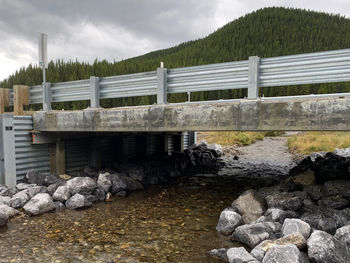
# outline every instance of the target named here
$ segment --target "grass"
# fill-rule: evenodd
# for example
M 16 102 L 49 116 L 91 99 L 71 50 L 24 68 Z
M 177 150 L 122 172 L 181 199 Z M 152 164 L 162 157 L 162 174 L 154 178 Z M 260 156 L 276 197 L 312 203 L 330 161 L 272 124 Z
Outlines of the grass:
M 252 144 L 258 140 L 260 140 L 267 136 L 274 136 L 282 134 L 281 132 L 199 132 L 197 136 L 198 141 L 204 140 L 208 143 L 216 143 L 225 146 L 240 146 Z
M 334 151 L 337 148 L 345 148 L 350 147 L 350 132 L 308 132 L 292 136 L 288 140 L 288 147 L 290 151 L 295 152 L 306 155 L 315 152 L 325 151 L 330 152 Z

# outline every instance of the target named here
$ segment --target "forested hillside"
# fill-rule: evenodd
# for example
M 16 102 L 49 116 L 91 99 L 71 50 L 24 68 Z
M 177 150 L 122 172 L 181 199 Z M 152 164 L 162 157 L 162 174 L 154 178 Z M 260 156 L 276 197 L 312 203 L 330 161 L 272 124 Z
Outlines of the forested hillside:
M 187 42 L 171 48 L 152 52 L 147 54 L 118 62 L 96 61 L 92 64 L 75 61 L 64 62 L 60 60 L 50 63 L 47 73 L 48 82 L 57 82 L 89 78 L 90 75 L 103 77 L 107 76 L 155 70 L 159 65 L 159 61 L 164 61 L 166 67 L 170 68 L 249 59 L 250 54 L 262 57 L 267 57 L 310 52 L 348 48 L 350 47 L 350 20 L 340 16 L 297 9 L 275 8 L 264 8 L 235 20 L 202 39 Z M 307 85 L 301 86 L 277 88 L 264 88 L 262 92 L 265 96 L 269 96 L 350 91 L 350 83 Z M 29 66 L 20 70 L 6 80 L 0 83 L 0 87 L 11 88 L 14 84 L 36 85 L 42 82 L 41 70 L 34 66 Z M 227 91 L 199 93 L 192 96 L 193 100 L 228 98 L 235 98 L 245 96 L 246 90 L 228 90 Z M 132 98 L 106 100 L 102 102 L 102 106 L 107 107 L 125 105 L 154 103 L 154 97 Z M 186 99 L 186 94 L 177 94 L 171 96 L 170 101 L 182 101 Z M 66 105 L 74 108 L 85 107 L 88 102 L 76 102 Z M 55 108 L 61 108 L 63 104 L 57 104 Z

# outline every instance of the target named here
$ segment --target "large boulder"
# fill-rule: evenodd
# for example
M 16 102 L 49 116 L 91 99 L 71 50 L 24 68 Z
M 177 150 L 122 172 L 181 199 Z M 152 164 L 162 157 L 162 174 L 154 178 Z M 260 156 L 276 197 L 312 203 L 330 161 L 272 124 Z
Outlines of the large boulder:
M 230 235 L 235 229 L 235 228 L 241 224 L 241 216 L 237 213 L 231 210 L 225 209 L 227 210 L 222 211 L 220 215 L 220 216 L 216 229 L 219 233 L 226 235 Z
M 297 218 L 298 216 L 298 214 L 296 212 L 292 211 L 286 211 L 281 209 L 275 208 L 270 208 L 266 211 L 265 215 L 267 219 L 267 221 L 275 221 L 280 223 L 283 224 L 284 220 L 287 218 Z
M 17 193 L 14 195 L 13 196 L 10 201 L 10 206 L 14 208 L 20 208 L 22 207 L 30 200 L 31 196 L 30 197 L 28 189 L 21 191 Z
M 2 213 L 6 214 L 9 218 L 14 216 L 20 212 L 18 210 L 11 207 L 5 204 L 1 204 L 0 207 L 0 213 Z
M 122 191 L 128 190 L 129 191 L 139 190 L 144 188 L 142 184 L 138 181 L 133 179 L 132 178 L 122 174 L 118 174 L 116 173 L 110 175 L 111 177 L 112 185 L 111 189 L 111 193 L 114 195 Z
M 264 257 L 267 251 L 269 251 L 269 250 L 277 245 L 286 245 L 290 244 L 294 245 L 299 249 L 304 249 L 306 246 L 306 239 L 299 232 L 295 232 L 295 233 L 288 235 L 273 241 L 274 240 L 266 240 L 262 242 L 254 248 L 251 252 L 252 255 L 257 259 L 261 261 Z
M 346 243 L 340 241 L 336 238 L 329 234 L 323 231 L 315 230 L 311 235 L 307 242 L 308 252 L 308 256 L 312 263 L 323 263 L 327 262 L 336 263 L 340 263 L 349 262 L 350 256 L 350 252 L 349 248 Z
M 64 202 L 70 198 L 70 190 L 68 186 L 59 186 L 56 190 L 53 195 L 53 199 L 59 201 Z
M 285 236 L 293 233 L 298 232 L 303 235 L 303 236 L 306 240 L 310 235 L 311 228 L 309 224 L 299 219 L 294 219 L 296 218 L 290 219 L 286 218 L 284 222 L 282 228 L 282 232 L 283 236 Z
M 292 192 L 282 192 L 280 193 L 275 193 L 271 195 L 266 196 L 265 199 L 267 204 L 269 208 L 277 208 L 285 210 L 290 210 L 295 211 L 299 210 L 302 206 L 302 199 L 298 196 L 297 196 Z
M 81 208 L 88 207 L 92 205 L 92 203 L 88 201 L 86 197 L 84 195 L 77 193 L 76 194 L 71 197 L 71 198 L 67 200 L 65 204 L 67 208 L 72 209 L 76 209 Z
M 315 229 L 324 231 L 331 234 L 334 234 L 337 229 L 347 224 L 348 219 L 347 215 L 341 211 L 324 207 L 320 207 L 316 209 L 314 209 L 305 213 L 301 216 L 301 220 L 305 221 L 307 223 L 313 228 Z
M 7 214 L 0 211 L 0 226 L 6 225 L 7 221 L 8 223 L 9 218 Z
M 294 245 L 288 244 L 290 245 L 277 245 L 270 249 L 266 254 L 262 262 L 263 263 L 306 263 L 310 261 L 300 252 L 298 248 Z
M 11 198 L 8 196 L 0 196 L 0 204 L 10 205 Z
M 112 186 L 112 183 L 110 173 L 106 172 L 107 173 L 103 173 L 99 174 L 97 182 L 98 187 L 103 189 L 105 192 L 109 192 Z
M 238 226 L 233 233 L 232 236 L 233 239 L 238 241 L 249 246 L 251 248 L 253 248 L 260 243 L 265 240 L 274 237 L 274 233 L 280 231 L 281 227 L 280 223 L 274 222 L 261 222 L 263 223 L 258 223 L 254 224 Z
M 219 249 L 213 249 L 209 251 L 208 250 L 208 255 L 216 259 L 220 260 L 224 262 L 229 262 L 228 260 L 227 253 L 227 249 L 225 248 L 221 248 Z
M 345 243 L 350 247 L 350 225 L 346 225 L 346 226 L 340 228 L 336 230 L 334 237 L 341 241 Z
M 27 188 L 28 194 L 30 197 L 31 198 L 37 194 L 40 193 L 47 193 L 47 187 L 43 186 L 35 186 Z
M 9 188 L 5 185 L 0 185 L 0 196 L 8 197 L 12 198 L 11 197 L 19 191 L 15 188 Z
M 246 225 L 247 224 L 251 223 L 256 220 L 264 213 L 265 209 L 263 200 L 255 190 L 248 190 L 244 192 L 232 203 L 232 207 L 236 208 L 239 213 L 243 216 L 243 221 Z
M 249 253 L 248 253 L 244 247 L 234 247 L 227 250 L 227 256 L 229 263 L 258 263 L 258 261 Z
M 31 200 L 22 207 L 25 211 L 25 212 L 31 215 L 38 215 L 55 209 L 55 205 L 51 198 L 49 194 L 45 193 L 39 193 L 34 196 L 34 197 L 30 199 Z
M 19 191 L 25 190 L 32 187 L 37 186 L 36 184 L 34 184 L 20 183 L 16 185 L 16 189 Z
M 67 185 L 69 188 L 71 195 L 78 193 L 85 195 L 92 194 L 92 193 L 96 187 L 97 189 L 97 184 L 95 180 L 89 177 L 76 177 L 67 181 Z
M 26 177 L 27 181 L 31 184 L 35 184 L 41 186 L 43 186 L 45 183 L 45 179 L 47 175 L 49 175 L 48 173 L 44 173 L 37 171 L 33 169 L 32 169 L 27 172 Z

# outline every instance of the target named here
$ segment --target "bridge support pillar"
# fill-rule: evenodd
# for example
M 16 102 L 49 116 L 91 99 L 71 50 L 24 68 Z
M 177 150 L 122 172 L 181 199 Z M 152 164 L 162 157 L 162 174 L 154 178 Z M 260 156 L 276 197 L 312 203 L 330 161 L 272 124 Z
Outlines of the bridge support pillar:
M 56 143 L 51 145 L 50 154 L 50 167 L 51 167 L 50 171 L 52 174 L 56 174 L 60 175 L 61 174 L 65 174 L 65 145 L 64 141 L 60 140 L 57 140 Z

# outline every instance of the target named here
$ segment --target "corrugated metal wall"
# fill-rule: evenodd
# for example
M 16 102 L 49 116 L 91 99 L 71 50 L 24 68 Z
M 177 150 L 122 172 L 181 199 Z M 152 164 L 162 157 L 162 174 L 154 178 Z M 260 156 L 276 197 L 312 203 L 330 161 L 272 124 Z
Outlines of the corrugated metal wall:
M 17 181 L 23 179 L 29 169 L 34 169 L 38 171 L 49 172 L 50 170 L 50 154 L 49 145 L 45 144 L 41 145 L 32 145 L 32 139 L 30 131 L 33 130 L 33 121 L 32 116 L 14 116 L 14 120 L 13 124 L 14 128 L 15 144 L 16 175 Z
M 81 140 L 71 140 L 65 141 L 65 152 L 66 172 L 67 174 L 82 171 L 83 167 L 89 165 L 89 160 L 90 146 L 91 144 L 88 139 L 85 139 Z

